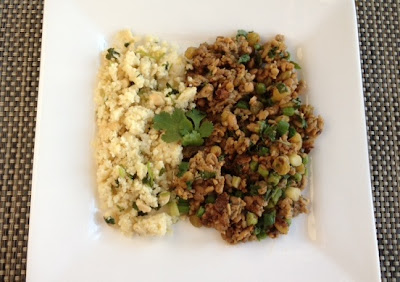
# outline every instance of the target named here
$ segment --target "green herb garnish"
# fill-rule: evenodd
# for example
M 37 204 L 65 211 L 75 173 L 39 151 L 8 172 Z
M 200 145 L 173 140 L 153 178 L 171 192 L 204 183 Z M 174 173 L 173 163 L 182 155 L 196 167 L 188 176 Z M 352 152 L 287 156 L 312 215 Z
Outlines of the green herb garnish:
M 278 83 L 276 86 L 277 90 L 278 88 L 279 93 L 284 93 L 288 92 L 288 90 L 287 86 L 283 83 Z
M 155 186 L 154 185 L 154 173 L 152 169 L 151 165 L 148 161 L 147 166 L 147 174 L 145 178 L 143 179 L 143 183 L 150 186 L 151 187 Z
M 245 54 L 243 55 L 239 58 L 238 63 L 242 63 L 242 64 L 246 63 L 250 61 L 250 56 L 249 54 Z
M 210 136 L 214 128 L 213 124 L 209 121 L 203 121 L 200 126 L 200 123 L 206 115 L 198 110 L 194 109 L 185 114 L 182 109 L 175 109 L 173 113 L 162 112 L 154 117 L 154 128 L 158 130 L 166 130 L 161 139 L 167 143 L 182 141 L 182 146 L 199 146 L 203 144 L 205 138 Z M 192 120 L 191 122 L 188 117 Z
M 110 48 L 107 50 L 106 59 L 111 60 L 114 58 L 115 59 L 117 59 L 117 56 L 121 55 L 120 54 L 119 52 L 115 51 L 115 49 L 114 48 Z
M 159 176 L 162 176 L 166 171 L 167 170 L 163 167 L 164 168 L 161 168 L 159 172 Z
M 109 216 L 108 217 L 104 217 L 105 222 L 108 224 L 114 225 L 115 223 L 115 219 L 113 217 Z
M 291 62 L 294 66 L 294 68 L 299 70 L 300 69 L 301 69 L 300 65 L 299 65 L 295 62 L 294 61 L 290 61 L 290 64 Z
M 166 87 L 171 89 L 171 91 L 167 94 L 170 95 L 172 94 L 173 95 L 179 94 L 179 91 L 175 89 L 168 83 L 167 82 Z
M 178 177 L 182 177 L 184 173 L 188 171 L 189 169 L 189 162 L 181 162 L 181 163 L 178 168 L 179 170 L 178 174 L 177 175 Z
M 274 47 L 268 52 L 267 56 L 268 54 L 268 57 L 272 59 L 273 58 L 276 56 L 276 52 L 278 49 L 278 47 Z
M 240 101 L 236 104 L 236 108 L 245 109 L 249 109 L 249 105 L 248 102 L 242 100 Z
M 239 38 L 241 36 L 245 37 L 247 40 L 248 32 L 244 30 L 238 30 L 237 33 L 236 38 Z
M 167 62 L 164 64 L 163 65 L 165 68 L 165 70 L 168 70 L 170 65 L 169 66 L 169 62 Z

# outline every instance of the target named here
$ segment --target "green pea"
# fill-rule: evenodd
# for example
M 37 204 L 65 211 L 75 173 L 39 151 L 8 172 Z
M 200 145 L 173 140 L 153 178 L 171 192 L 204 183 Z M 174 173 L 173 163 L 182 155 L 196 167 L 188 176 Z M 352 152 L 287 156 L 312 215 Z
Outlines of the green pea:
M 258 223 L 258 218 L 254 213 L 250 212 L 249 211 L 246 215 L 246 221 L 248 226 L 255 225 Z
M 289 108 L 283 108 L 282 112 L 283 112 L 284 115 L 289 116 L 289 117 L 294 115 L 295 111 L 296 110 L 292 107 L 287 107 Z
M 294 176 L 294 178 L 296 182 L 300 182 L 302 179 L 302 175 L 300 173 L 296 173 Z
M 262 94 L 266 93 L 266 85 L 263 83 L 258 83 L 256 86 L 256 91 L 258 94 Z

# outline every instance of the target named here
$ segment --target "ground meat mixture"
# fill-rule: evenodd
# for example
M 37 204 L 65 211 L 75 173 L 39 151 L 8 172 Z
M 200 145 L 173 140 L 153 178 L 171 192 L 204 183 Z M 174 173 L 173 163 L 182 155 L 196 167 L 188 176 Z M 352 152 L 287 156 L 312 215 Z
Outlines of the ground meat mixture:
M 323 128 L 323 118 L 314 115 L 312 106 L 303 104 L 299 97 L 306 89 L 306 82 L 298 80 L 296 69 L 301 68 L 291 60 L 282 35 L 277 35 L 272 40 L 262 43 L 257 33 L 240 30 L 235 37 L 217 37 L 213 44 L 203 43 L 197 48 L 190 47 L 185 54 L 193 67 L 187 72 L 186 85 L 197 87 L 198 92 L 195 98 L 196 108 L 206 114 L 206 118 L 214 124 L 214 130 L 201 147 L 185 147 L 183 153 L 183 165 L 173 182 L 174 191 L 178 198 L 178 206 L 188 206 L 187 212 L 193 225 L 211 227 L 219 231 L 223 239 L 232 244 L 269 237 L 274 238 L 281 234 L 287 234 L 293 217 L 307 212 L 308 201 L 301 194 L 307 183 L 307 173 L 308 153 L 313 149 L 315 140 Z

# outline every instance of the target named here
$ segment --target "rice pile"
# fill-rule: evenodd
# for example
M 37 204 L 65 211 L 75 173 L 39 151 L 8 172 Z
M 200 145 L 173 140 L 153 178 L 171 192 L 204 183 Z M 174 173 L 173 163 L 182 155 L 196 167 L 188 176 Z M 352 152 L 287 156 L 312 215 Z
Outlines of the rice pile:
M 106 223 L 119 227 L 125 234 L 154 235 L 164 235 L 169 231 L 171 225 L 176 219 L 167 214 L 164 207 L 173 195 L 167 192 L 176 168 L 182 160 L 182 146 L 176 143 L 166 143 L 161 140 L 161 132 L 151 128 L 154 115 L 163 111 L 171 113 L 176 107 L 185 110 L 195 107 L 193 100 L 196 93 L 196 87 L 185 87 L 186 59 L 179 55 L 177 48 L 152 37 L 133 37 L 130 31 L 123 31 L 118 34 L 112 47 L 105 51 L 102 56 L 102 62 L 99 73 L 99 80 L 95 95 L 97 131 L 95 142 L 95 156 L 97 167 L 98 194 Z

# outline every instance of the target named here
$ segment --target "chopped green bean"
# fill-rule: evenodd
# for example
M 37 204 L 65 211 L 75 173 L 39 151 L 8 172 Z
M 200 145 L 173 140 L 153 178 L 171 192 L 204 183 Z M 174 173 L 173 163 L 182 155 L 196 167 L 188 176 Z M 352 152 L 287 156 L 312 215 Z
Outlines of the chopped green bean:
M 256 161 L 251 161 L 250 164 L 250 168 L 253 172 L 257 171 L 258 166 L 258 162 Z
M 260 165 L 258 168 L 257 172 L 262 176 L 262 177 L 267 178 L 269 174 L 269 172 L 265 166 L 264 165 Z
M 177 201 L 171 201 L 166 205 L 168 205 L 169 211 L 169 215 L 173 217 L 179 216 L 180 214 L 177 203 L 175 202 Z
M 283 120 L 282 120 L 278 122 L 277 127 L 277 131 L 280 136 L 282 136 L 288 132 L 289 128 L 289 123 Z
M 271 197 L 271 199 L 274 203 L 275 204 L 276 204 L 282 195 L 283 194 L 282 190 L 278 188 L 278 189 L 275 190 Z
M 265 227 L 268 228 L 274 225 L 276 217 L 276 212 L 275 210 L 269 213 L 265 213 L 263 216 L 263 222 Z
M 302 162 L 305 166 L 306 165 L 309 163 L 309 156 L 307 155 L 303 158 Z
M 200 206 L 196 214 L 197 216 L 201 218 L 205 212 L 205 208 L 202 206 Z
M 268 178 L 267 183 L 272 185 L 275 186 L 278 184 L 281 178 L 281 176 L 274 172 L 270 174 Z
M 241 182 L 241 178 L 237 176 L 233 176 L 232 179 L 232 185 L 234 188 L 238 188 Z

